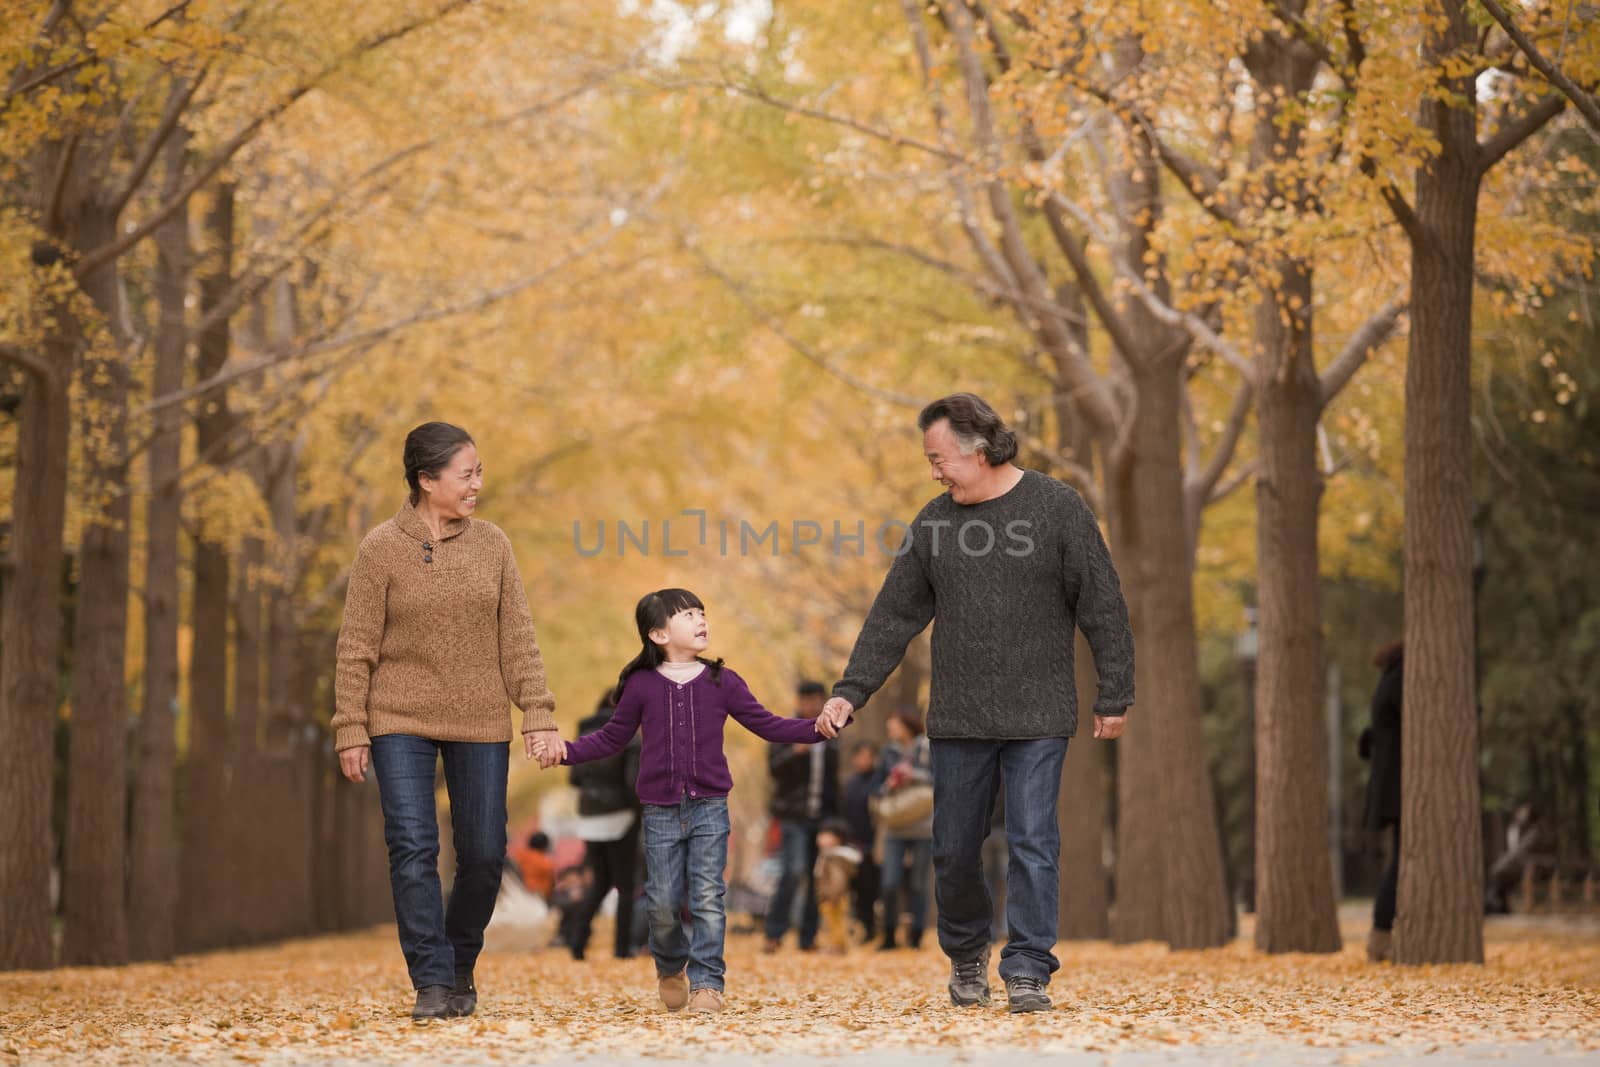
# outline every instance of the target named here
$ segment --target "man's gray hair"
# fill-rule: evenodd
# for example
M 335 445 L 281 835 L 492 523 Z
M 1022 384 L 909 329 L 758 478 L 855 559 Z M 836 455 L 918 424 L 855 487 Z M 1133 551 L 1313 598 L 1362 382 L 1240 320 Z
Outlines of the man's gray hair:
M 1015 434 L 1009 430 L 991 406 L 975 394 L 962 392 L 950 395 L 935 401 L 924 408 L 918 418 L 918 428 L 924 431 L 941 419 L 947 420 L 963 455 L 971 455 L 981 450 L 991 466 L 999 466 L 1014 460 L 1018 451 Z

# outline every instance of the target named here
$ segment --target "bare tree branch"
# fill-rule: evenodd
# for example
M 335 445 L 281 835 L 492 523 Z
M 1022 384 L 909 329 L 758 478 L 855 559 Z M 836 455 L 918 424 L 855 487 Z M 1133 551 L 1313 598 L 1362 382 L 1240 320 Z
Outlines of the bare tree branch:
M 1210 458 L 1205 468 L 1186 489 L 1192 491 L 1198 500 L 1209 502 L 1223 474 L 1232 460 L 1253 403 L 1253 386 L 1247 378 L 1240 386 L 1235 395 L 1226 424 L 1214 447 Z
M 1356 332 L 1341 351 L 1320 376 L 1321 407 L 1325 409 L 1373 353 L 1385 342 L 1395 329 L 1400 317 L 1408 308 L 1408 300 L 1403 294 L 1396 297 L 1370 317 Z
M 297 85 L 274 104 L 249 121 L 198 168 L 196 173 L 173 198 L 158 207 L 143 221 L 113 241 L 84 255 L 75 269 L 79 277 L 86 277 L 107 262 L 116 258 L 141 241 L 186 204 L 190 196 L 219 173 L 245 145 L 251 142 L 261 130 L 351 61 L 441 20 L 454 11 L 470 5 L 473 0 L 446 0 L 441 6 L 428 14 L 363 40 L 305 81 Z
M 1259 464 L 1257 460 L 1252 460 L 1240 468 L 1234 475 L 1214 489 L 1206 500 L 1206 506 L 1215 504 L 1225 499 L 1237 490 L 1251 481 L 1258 472 Z
M 155 412 L 290 362 L 323 353 L 378 341 L 409 328 L 471 313 L 492 305 L 542 282 L 611 240 L 612 231 L 530 275 L 467 300 L 437 308 L 423 310 L 380 325 L 333 337 L 321 339 L 276 352 L 237 366 L 226 368 L 213 376 L 190 387 L 154 398 L 142 408 L 143 413 Z
M 1244 376 L 1248 377 L 1252 374 L 1251 362 L 1231 344 L 1224 339 L 1201 318 L 1189 312 L 1174 308 L 1149 288 L 1145 281 L 1119 260 L 1115 262 L 1118 276 L 1147 307 L 1156 318 L 1169 325 L 1182 328 L 1196 341 L 1223 358 Z M 1092 217 L 1077 204 L 1058 193 L 1050 193 L 1050 200 L 1072 215 L 1103 244 L 1110 246 L 1112 242 Z
M 1001 231 L 1000 251 L 1021 290 L 1050 303 L 1051 290 L 1042 270 L 1025 241 L 1010 190 L 999 176 L 1001 161 L 996 125 L 989 101 L 989 78 L 977 53 L 973 15 L 963 2 L 951 4 L 950 28 L 957 47 L 959 65 L 966 87 L 975 139 L 986 171 L 983 181 L 993 218 Z M 1102 376 L 1096 371 L 1083 348 L 1064 321 L 1045 315 L 1029 326 L 1051 350 L 1065 354 L 1063 365 L 1073 386 L 1082 388 L 1080 412 L 1103 434 L 1113 433 L 1122 415 Z M 917 31 L 922 31 L 920 12 L 917 16 Z M 905 0 L 909 16 L 912 0 Z
M 1592 93 L 1587 92 L 1575 83 L 1554 63 L 1544 56 L 1537 46 L 1518 26 L 1498 0 L 1479 0 L 1480 4 L 1503 29 L 1535 69 L 1571 100 L 1592 129 L 1600 134 L 1600 106 Z
M 193 78 L 176 80 L 160 120 L 135 161 L 121 189 L 110 200 L 114 214 L 119 215 L 138 190 L 167 140 L 175 129 L 182 115 L 205 80 L 209 68 L 202 68 Z
M 18 367 L 35 378 L 48 381 L 53 379 L 54 373 L 49 364 L 20 346 L 8 344 L 0 344 L 0 362 L 6 362 Z
M 925 399 L 871 384 L 836 365 L 833 361 L 791 333 L 780 320 L 751 296 L 746 285 L 728 274 L 690 241 L 682 240 L 681 245 L 709 275 L 721 282 L 754 317 L 795 352 L 833 377 L 854 389 L 876 399 L 907 408 L 919 409 L 925 404 Z
M 1552 93 L 1542 98 L 1520 117 L 1506 122 L 1486 141 L 1480 147 L 1478 165 L 1480 174 L 1487 172 L 1503 158 L 1540 130 L 1565 108 L 1568 99 L 1560 93 Z
M 847 128 L 897 147 L 908 148 L 931 155 L 951 163 L 965 163 L 963 157 L 947 148 L 872 125 L 850 116 L 782 99 L 759 87 L 728 80 L 698 79 L 675 79 L 651 82 L 659 88 L 670 89 L 700 88 L 734 93 L 784 112 Z

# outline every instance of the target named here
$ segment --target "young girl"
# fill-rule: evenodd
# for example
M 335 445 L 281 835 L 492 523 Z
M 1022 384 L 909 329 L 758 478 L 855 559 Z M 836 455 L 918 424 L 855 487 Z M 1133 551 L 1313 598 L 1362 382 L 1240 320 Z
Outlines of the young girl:
M 727 798 L 733 784 L 723 750 L 723 725 L 728 716 L 770 743 L 812 743 L 822 740 L 813 719 L 777 717 L 761 705 L 738 674 L 698 655 L 708 647 L 708 629 L 702 601 L 686 589 L 665 589 L 645 595 L 635 609 L 642 650 L 620 673 L 617 708 L 606 726 L 562 746 L 562 763 L 573 764 L 605 758 L 622 750 L 642 725 L 643 737 L 636 790 L 643 807 L 647 907 L 660 996 L 668 1011 L 720 1012 L 725 972 L 724 872 L 729 834 Z M 686 901 L 692 922 L 687 933 L 681 918 Z

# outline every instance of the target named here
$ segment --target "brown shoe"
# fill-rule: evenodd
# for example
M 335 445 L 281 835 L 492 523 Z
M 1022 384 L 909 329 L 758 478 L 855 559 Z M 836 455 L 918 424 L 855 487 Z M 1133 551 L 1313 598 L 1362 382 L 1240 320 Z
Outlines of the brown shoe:
M 1392 937 L 1392 931 L 1373 928 L 1370 932 L 1367 940 L 1366 953 L 1369 962 L 1383 962 L 1392 960 L 1393 956 Z
M 770 938 L 765 940 L 761 950 L 763 954 L 770 955 L 775 954 L 779 951 L 781 943 L 779 939 L 772 939 Z
M 689 998 L 688 1009 L 690 1013 L 719 1013 L 723 1007 L 723 996 L 720 991 L 707 987 L 703 987 L 693 991 Z
M 690 999 L 689 982 L 685 971 L 676 975 L 659 978 L 658 989 L 661 1000 L 667 1010 L 675 1012 L 681 1010 Z

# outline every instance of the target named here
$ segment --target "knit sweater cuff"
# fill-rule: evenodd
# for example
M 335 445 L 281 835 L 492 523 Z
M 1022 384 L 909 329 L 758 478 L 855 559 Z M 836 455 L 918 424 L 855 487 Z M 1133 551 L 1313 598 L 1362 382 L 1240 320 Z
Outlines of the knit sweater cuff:
M 353 724 L 339 727 L 336 731 L 335 746 L 337 751 L 366 746 L 370 746 L 371 742 L 365 725 L 359 724 Z
M 558 729 L 552 712 L 542 708 L 524 711 L 522 730 L 523 734 L 554 731 Z

